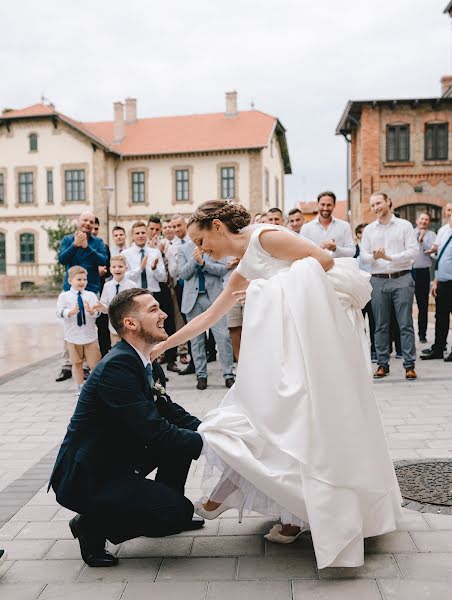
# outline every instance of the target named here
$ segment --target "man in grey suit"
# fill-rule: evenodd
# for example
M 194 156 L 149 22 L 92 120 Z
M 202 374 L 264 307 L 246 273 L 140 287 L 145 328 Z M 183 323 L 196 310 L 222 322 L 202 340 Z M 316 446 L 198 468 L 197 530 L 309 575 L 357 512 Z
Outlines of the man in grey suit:
M 178 250 L 178 273 L 180 278 L 184 279 L 184 283 L 181 310 L 189 321 L 206 311 L 223 291 L 223 277 L 227 272 L 227 265 L 225 260 L 217 261 L 203 255 L 199 249 L 191 241 L 181 240 Z M 216 341 L 223 372 L 226 387 L 231 388 L 234 382 L 233 365 L 233 355 L 232 346 L 225 316 L 211 328 Z M 202 390 L 207 389 L 207 359 L 203 333 L 191 340 L 191 351 L 197 377 L 197 389 Z

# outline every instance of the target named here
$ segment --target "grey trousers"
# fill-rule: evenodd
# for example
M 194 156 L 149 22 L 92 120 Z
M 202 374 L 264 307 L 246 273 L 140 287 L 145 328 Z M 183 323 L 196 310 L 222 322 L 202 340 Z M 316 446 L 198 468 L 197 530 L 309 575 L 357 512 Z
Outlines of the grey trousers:
M 375 322 L 375 343 L 378 365 L 388 366 L 390 357 L 390 328 L 391 306 L 393 304 L 400 331 L 401 348 L 403 357 L 403 365 L 406 369 L 414 367 L 416 358 L 415 339 L 412 314 L 415 284 L 412 275 L 409 273 L 396 279 L 390 279 L 371 277 L 372 293 L 371 301 Z
M 222 317 L 211 329 L 216 341 L 224 378 L 227 379 L 233 376 L 233 352 L 226 317 Z M 191 340 L 191 352 L 194 363 L 197 378 L 207 378 L 207 358 L 203 333 L 195 338 Z M 206 311 L 212 305 L 206 294 L 199 294 L 194 306 L 190 312 L 186 314 L 187 321 L 191 321 L 192 319 Z

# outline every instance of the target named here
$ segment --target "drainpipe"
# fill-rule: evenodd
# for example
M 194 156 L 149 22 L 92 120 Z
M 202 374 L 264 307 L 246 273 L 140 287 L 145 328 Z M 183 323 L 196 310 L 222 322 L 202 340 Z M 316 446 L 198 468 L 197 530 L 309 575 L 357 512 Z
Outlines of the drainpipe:
M 350 178 L 350 166 L 351 138 L 347 137 L 347 133 L 341 132 L 346 142 L 346 180 L 347 192 L 346 205 L 346 220 L 350 223 L 351 204 L 350 185 L 351 176 Z

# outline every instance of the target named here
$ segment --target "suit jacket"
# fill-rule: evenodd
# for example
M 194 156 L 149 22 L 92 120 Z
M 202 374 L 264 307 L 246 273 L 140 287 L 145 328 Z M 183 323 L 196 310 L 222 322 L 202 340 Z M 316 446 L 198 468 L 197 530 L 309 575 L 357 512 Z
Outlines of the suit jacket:
M 223 278 L 228 271 L 226 260 L 224 259 L 217 261 L 208 256 L 204 255 L 205 264 L 202 268 L 196 261 L 193 256 L 193 252 L 195 245 L 190 241 L 178 244 L 178 274 L 180 278 L 184 279 L 184 285 L 181 308 L 181 311 L 185 314 L 189 313 L 194 306 L 198 296 L 199 290 L 199 281 L 198 274 L 199 270 L 203 271 L 205 278 L 205 283 L 206 293 L 211 303 L 213 303 L 223 290 L 224 286 Z
M 122 339 L 97 365 L 84 385 L 61 447 L 49 483 L 55 491 L 60 504 L 75 511 L 83 513 L 89 510 L 90 500 L 103 483 L 119 478 L 144 477 L 159 464 L 159 457 L 176 456 L 195 459 L 199 457 L 203 444 L 201 436 L 195 432 L 201 422 L 167 397 L 155 397 L 150 387 L 141 358 L 129 343 Z M 154 360 L 153 367 L 154 380 L 164 385 L 165 380 L 162 368 Z

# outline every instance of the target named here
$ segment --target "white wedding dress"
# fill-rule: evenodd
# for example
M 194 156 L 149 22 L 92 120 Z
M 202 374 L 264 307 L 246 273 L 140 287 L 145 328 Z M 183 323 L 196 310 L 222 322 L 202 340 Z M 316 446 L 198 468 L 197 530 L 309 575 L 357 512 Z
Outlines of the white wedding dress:
M 292 262 L 274 258 L 261 247 L 259 239 L 261 231 L 279 228 L 271 225 L 260 225 L 253 230 L 248 248 L 237 268 L 242 276 L 252 281 L 247 291 L 241 346 L 236 382 L 217 409 L 210 411 L 199 428 L 207 443 L 204 485 L 215 486 L 209 498 L 220 503 L 234 488 L 239 488 L 244 496 L 244 508 L 296 525 L 307 526 L 311 531 L 318 567 L 338 566 L 355 567 L 364 563 L 364 538 L 394 531 L 401 512 L 401 497 L 372 387 L 370 359 L 361 310 L 370 298 L 369 276 L 360 270 L 355 260 L 350 258 L 336 259 L 334 267 L 326 274 L 316 259 L 309 258 Z

